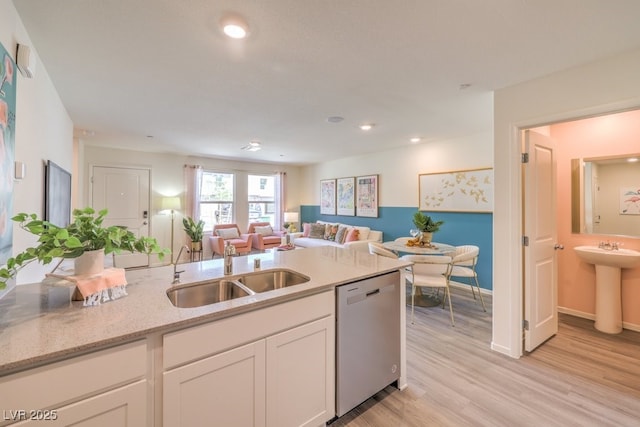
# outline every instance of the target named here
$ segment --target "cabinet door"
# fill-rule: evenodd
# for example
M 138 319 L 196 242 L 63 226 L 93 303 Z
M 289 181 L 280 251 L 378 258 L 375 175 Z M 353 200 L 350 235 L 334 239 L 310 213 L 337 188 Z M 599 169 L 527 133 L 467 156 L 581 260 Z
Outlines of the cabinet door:
M 148 422 L 147 401 L 147 381 L 143 380 L 57 409 L 45 411 L 37 411 L 32 414 L 25 414 L 36 418 L 16 424 L 16 426 L 33 426 L 37 425 L 87 427 L 133 427 L 146 426 L 152 424 Z
M 163 398 L 163 414 L 164 426 L 173 427 L 250 426 L 263 427 L 265 422 L 265 346 L 264 339 L 166 372 L 163 376 L 164 385 Z
M 318 426 L 334 417 L 335 413 L 334 360 L 334 317 L 330 316 L 275 335 L 266 339 L 267 393 L 267 426 L 279 427 L 306 426 Z

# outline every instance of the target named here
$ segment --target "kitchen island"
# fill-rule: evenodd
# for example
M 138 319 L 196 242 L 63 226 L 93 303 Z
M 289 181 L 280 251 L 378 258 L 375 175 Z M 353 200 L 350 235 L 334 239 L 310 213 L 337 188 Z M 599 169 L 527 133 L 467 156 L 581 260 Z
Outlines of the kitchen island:
M 83 405 L 81 413 L 99 410 L 97 401 L 115 407 L 122 407 L 121 400 L 129 402 L 128 416 L 137 416 L 146 425 L 187 425 L 175 414 L 181 404 L 178 397 L 207 373 L 224 373 L 217 379 L 226 385 L 220 388 L 224 401 L 222 406 L 240 406 L 234 413 L 250 413 L 254 421 L 250 425 L 282 425 L 283 404 L 298 408 L 301 402 L 272 401 L 298 381 L 321 386 L 306 391 L 325 403 L 307 409 L 318 416 L 306 418 L 300 413 L 295 425 L 320 425 L 334 415 L 334 341 L 335 287 L 344 284 L 403 269 L 406 262 L 334 247 L 322 247 L 292 251 L 275 251 L 234 258 L 234 275 L 254 272 L 254 258 L 261 258 L 261 271 L 277 268 L 288 269 L 311 278 L 306 283 L 194 308 L 179 308 L 172 305 L 165 292 L 172 287 L 173 266 L 126 271 L 128 296 L 93 307 L 83 307 L 81 302 L 70 302 L 71 288 L 50 282 L 19 286 L 0 301 L 0 395 L 13 397 L 3 400 L 3 408 L 10 410 L 55 410 Z M 182 284 L 223 277 L 222 259 L 180 265 Z M 249 412 L 231 397 L 247 372 L 252 374 L 243 380 L 255 388 L 275 392 L 242 400 L 253 408 Z M 401 375 L 398 387 L 406 386 L 406 371 L 404 299 L 399 297 L 401 308 Z M 20 412 L 0 420 L 0 426 L 20 419 Z M 303 390 L 291 390 L 302 399 L 310 400 Z M 190 390 L 191 396 L 200 396 L 204 387 Z M 323 369 L 321 373 L 305 365 L 313 362 Z M 300 371 L 316 377 L 300 379 Z M 280 364 L 273 358 L 274 353 L 281 355 Z M 282 378 L 289 369 L 292 377 Z M 245 368 L 238 360 L 251 364 Z

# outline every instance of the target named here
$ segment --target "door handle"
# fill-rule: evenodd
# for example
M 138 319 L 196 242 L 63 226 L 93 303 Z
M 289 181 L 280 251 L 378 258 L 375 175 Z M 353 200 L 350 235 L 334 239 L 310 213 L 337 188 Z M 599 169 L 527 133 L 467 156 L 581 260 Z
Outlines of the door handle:
M 144 220 L 143 225 L 148 225 L 148 223 L 149 222 L 145 221 Z
M 564 248 L 565 247 L 561 244 L 555 244 L 554 246 L 554 250 L 563 250 Z

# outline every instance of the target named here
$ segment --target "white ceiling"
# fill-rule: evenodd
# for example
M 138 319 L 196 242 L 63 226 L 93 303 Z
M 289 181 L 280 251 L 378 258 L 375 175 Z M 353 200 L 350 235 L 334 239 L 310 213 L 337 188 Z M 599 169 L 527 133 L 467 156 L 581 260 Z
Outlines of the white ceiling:
M 410 137 L 421 136 L 424 142 L 493 134 L 493 90 L 640 47 L 640 0 L 157 0 L 13 0 L 23 23 L 77 129 L 96 133 L 83 138 L 88 144 L 276 163 L 307 164 L 407 145 Z M 244 16 L 250 27 L 250 37 L 243 41 L 224 39 L 218 23 L 228 11 Z M 253 153 L 239 150 L 251 140 L 261 140 L 264 149 Z M 357 127 L 363 121 L 377 124 L 367 134 Z M 344 116 L 342 123 L 328 123 L 328 116 Z

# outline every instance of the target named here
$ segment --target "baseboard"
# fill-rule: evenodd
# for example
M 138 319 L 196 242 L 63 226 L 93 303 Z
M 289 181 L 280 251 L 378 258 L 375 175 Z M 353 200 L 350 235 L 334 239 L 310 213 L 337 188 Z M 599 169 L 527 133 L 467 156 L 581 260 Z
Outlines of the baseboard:
M 557 312 L 570 315 L 595 321 L 595 314 L 580 311 L 559 306 Z M 623 329 L 626 329 L 637 332 L 640 332 L 640 325 L 627 322 L 623 322 Z
M 459 282 L 451 280 L 449 283 L 451 287 L 467 289 L 471 286 L 467 283 Z M 487 289 L 480 287 L 480 291 L 485 295 L 492 295 L 492 290 Z M 477 289 L 474 285 L 473 289 L 477 291 Z

